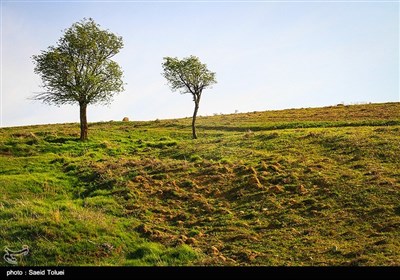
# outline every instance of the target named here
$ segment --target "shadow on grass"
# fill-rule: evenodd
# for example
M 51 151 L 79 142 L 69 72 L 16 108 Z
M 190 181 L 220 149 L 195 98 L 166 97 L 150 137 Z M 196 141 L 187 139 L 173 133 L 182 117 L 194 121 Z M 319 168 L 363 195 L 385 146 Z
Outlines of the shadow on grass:
M 44 138 L 44 142 L 45 141 L 49 143 L 56 143 L 63 144 L 69 141 L 76 142 L 81 142 L 79 138 L 75 137 L 70 137 L 72 136 L 66 137 L 62 137 L 48 136 Z
M 400 121 L 394 120 L 388 121 L 372 121 L 350 122 L 290 122 L 277 124 L 273 124 L 262 126 L 253 126 L 249 125 L 245 126 L 220 126 L 202 125 L 198 125 L 197 128 L 205 130 L 234 131 L 240 132 L 244 132 L 249 130 L 256 131 L 264 131 L 271 130 L 288 129 L 311 128 L 318 128 L 341 127 L 349 127 L 372 126 L 391 126 L 400 125 Z

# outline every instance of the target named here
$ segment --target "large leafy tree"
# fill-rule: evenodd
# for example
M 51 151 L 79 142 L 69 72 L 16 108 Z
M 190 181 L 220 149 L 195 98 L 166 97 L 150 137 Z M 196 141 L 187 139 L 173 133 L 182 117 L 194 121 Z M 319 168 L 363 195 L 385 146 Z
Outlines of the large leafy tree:
M 65 104 L 79 104 L 80 110 L 80 126 L 81 130 L 80 139 L 86 141 L 88 132 L 87 115 L 87 106 L 94 103 L 107 104 L 111 102 L 112 96 L 116 93 L 123 91 L 122 71 L 119 65 L 110 59 L 117 54 L 123 46 L 122 37 L 116 35 L 107 30 L 102 30 L 99 25 L 90 18 L 73 24 L 64 34 L 59 40 L 57 46 L 51 46 L 40 54 L 32 57 L 35 65 L 34 72 L 41 76 L 44 91 L 36 94 L 33 98 L 48 104 L 54 104 L 58 106 Z
M 164 62 L 162 63 L 163 71 L 162 75 L 166 78 L 172 91 L 179 91 L 183 94 L 189 93 L 192 94 L 195 105 L 192 121 L 192 133 L 193 139 L 197 139 L 196 129 L 195 126 L 196 118 L 199 107 L 201 96 L 204 89 L 216 83 L 215 73 L 207 69 L 207 65 L 200 62 L 199 58 L 195 56 L 191 56 L 186 58 L 181 59 L 169 57 L 164 57 Z

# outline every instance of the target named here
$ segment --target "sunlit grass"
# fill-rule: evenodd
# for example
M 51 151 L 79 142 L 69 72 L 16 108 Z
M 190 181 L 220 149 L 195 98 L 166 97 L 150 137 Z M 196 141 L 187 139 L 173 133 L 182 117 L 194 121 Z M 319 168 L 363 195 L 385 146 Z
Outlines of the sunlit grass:
M 0 247 L 19 249 L 25 244 L 30 247 L 30 254 L 21 260 L 21 265 L 399 265 L 400 253 L 400 172 L 400 103 L 389 103 L 236 114 L 198 118 L 198 140 L 191 140 L 190 118 L 143 122 L 104 122 L 89 124 L 89 142 L 79 142 L 79 124 L 44 125 L 0 129 Z

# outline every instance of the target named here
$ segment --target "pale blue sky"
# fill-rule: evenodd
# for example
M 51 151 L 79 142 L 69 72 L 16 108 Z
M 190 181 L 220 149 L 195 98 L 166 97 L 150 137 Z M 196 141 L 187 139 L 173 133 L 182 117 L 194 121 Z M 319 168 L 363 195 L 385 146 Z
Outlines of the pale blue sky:
M 1 60 L 2 126 L 11 126 L 48 123 L 79 122 L 78 106 L 49 106 L 27 99 L 40 89 L 40 79 L 33 71 L 31 56 L 55 44 L 62 35 L 63 30 L 85 17 L 91 17 L 104 28 L 123 36 L 125 47 L 115 58 L 124 70 L 125 92 L 115 96 L 114 101 L 108 106 L 92 106 L 88 108 L 88 122 L 118 120 L 126 116 L 133 120 L 149 120 L 191 116 L 194 106 L 191 96 L 171 92 L 161 74 L 161 63 L 164 56 L 184 57 L 195 54 L 216 73 L 218 84 L 203 93 L 198 115 L 269 110 L 334 105 L 343 102 L 347 104 L 363 102 L 399 102 L 399 2 L 393 2 L 238 2 L 170 2 L 166 3 L 117 1 L 74 1 L 1 1 L 2 56 Z

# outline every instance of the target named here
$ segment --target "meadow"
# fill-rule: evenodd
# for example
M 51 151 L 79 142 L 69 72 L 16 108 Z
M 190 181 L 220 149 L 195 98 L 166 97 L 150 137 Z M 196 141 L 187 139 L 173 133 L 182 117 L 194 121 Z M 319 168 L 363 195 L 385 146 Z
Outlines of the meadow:
M 30 253 L 18 259 L 18 265 L 35 266 L 83 266 L 134 266 L 138 265 L 179 266 L 400 266 L 400 103 L 345 105 L 197 117 L 198 140 L 191 139 L 191 118 L 132 122 L 109 121 L 89 124 L 89 141 L 79 141 L 79 124 L 74 123 L 0 128 L 0 248 L 21 249 L 23 245 L 29 245 Z M 1 259 L 0 266 L 9 265 Z

